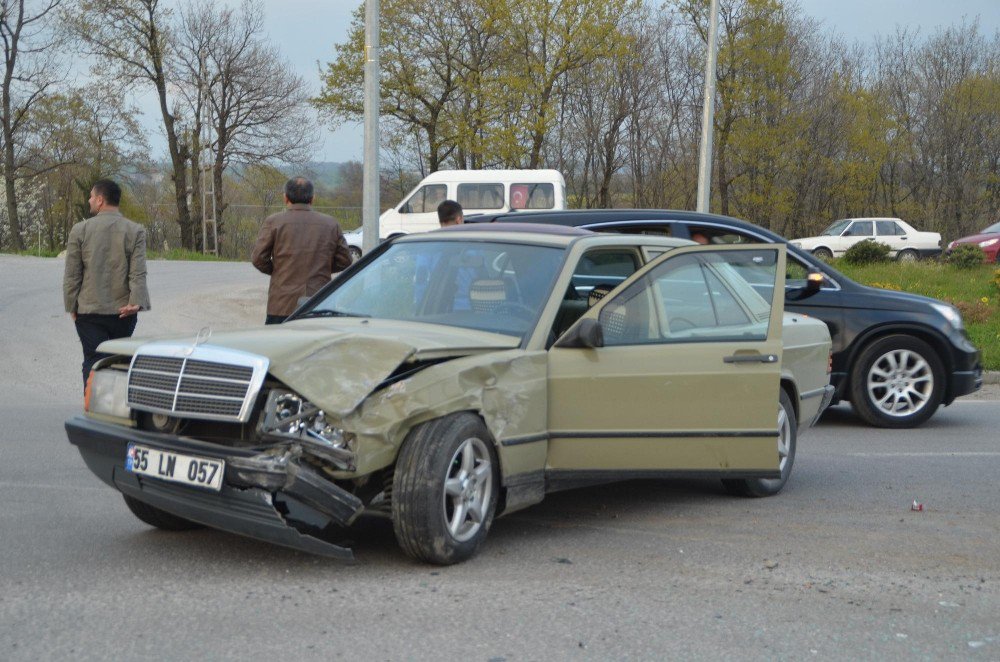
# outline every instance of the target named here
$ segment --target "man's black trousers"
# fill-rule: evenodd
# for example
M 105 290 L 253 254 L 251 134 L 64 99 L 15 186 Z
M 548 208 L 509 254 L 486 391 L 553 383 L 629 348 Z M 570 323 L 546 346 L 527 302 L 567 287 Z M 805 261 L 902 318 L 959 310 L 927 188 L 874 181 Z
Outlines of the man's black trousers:
M 98 345 L 105 341 L 118 338 L 131 337 L 136 327 L 138 315 L 133 314 L 121 319 L 118 315 L 79 314 L 75 322 L 77 332 L 83 347 L 83 362 L 82 367 L 83 381 L 85 386 L 93 365 L 100 359 L 109 355 L 96 352 Z

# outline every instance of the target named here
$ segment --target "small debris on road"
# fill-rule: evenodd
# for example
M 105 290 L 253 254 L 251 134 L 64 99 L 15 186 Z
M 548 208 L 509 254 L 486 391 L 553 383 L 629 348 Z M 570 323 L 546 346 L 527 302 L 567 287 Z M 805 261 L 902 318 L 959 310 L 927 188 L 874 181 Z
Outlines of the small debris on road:
M 914 499 L 911 506 L 911 511 L 920 512 L 924 511 L 924 504 L 919 502 Z

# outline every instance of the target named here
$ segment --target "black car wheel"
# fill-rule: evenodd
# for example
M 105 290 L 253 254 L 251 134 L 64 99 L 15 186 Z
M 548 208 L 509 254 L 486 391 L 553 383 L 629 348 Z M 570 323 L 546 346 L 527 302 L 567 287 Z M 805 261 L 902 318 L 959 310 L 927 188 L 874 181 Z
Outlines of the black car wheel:
M 169 531 L 182 531 L 202 528 L 202 525 L 177 516 L 145 503 L 123 493 L 124 501 L 131 512 L 139 519 L 145 523 L 156 528 Z
M 932 416 L 942 400 L 945 386 L 943 365 L 936 352 L 925 342 L 912 336 L 895 334 L 877 340 L 863 350 L 851 370 L 851 403 L 857 414 L 870 425 L 891 428 L 907 428 L 919 425 Z
M 794 463 L 797 440 L 797 418 L 790 398 L 785 390 L 781 389 L 780 393 L 777 420 L 778 432 L 777 450 L 781 477 L 772 479 L 726 479 L 722 481 L 727 491 L 733 494 L 750 497 L 762 497 L 775 495 L 780 492 L 788 480 Z
M 834 257 L 832 251 L 826 248 L 816 248 L 812 253 L 815 257 L 826 262 Z
M 392 507 L 394 530 L 399 544 L 408 555 L 427 562 L 443 565 L 456 563 L 471 558 L 485 538 L 493 519 L 499 494 L 498 463 L 491 437 L 481 419 L 470 413 L 458 413 L 424 423 L 410 432 L 399 454 L 393 484 Z

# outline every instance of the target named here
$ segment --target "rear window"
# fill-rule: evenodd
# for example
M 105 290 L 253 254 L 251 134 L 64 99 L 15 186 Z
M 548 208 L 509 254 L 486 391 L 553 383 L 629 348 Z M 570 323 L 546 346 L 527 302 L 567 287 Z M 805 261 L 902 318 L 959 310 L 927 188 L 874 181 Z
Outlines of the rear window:
M 510 209 L 553 209 L 555 205 L 554 185 L 550 183 L 520 183 L 510 185 Z
M 499 183 L 470 183 L 457 185 L 457 202 L 466 210 L 472 209 L 483 210 L 501 209 L 504 205 L 503 185 Z

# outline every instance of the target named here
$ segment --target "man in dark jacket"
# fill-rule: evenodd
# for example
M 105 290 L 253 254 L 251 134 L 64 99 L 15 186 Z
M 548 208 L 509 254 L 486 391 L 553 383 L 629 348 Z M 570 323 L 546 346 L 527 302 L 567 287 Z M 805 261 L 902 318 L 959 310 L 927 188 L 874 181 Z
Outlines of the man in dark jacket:
M 277 324 L 283 322 L 296 308 L 301 297 L 312 295 L 329 282 L 332 273 L 341 271 L 352 263 L 349 250 L 337 221 L 331 217 L 312 210 L 313 184 L 303 177 L 295 177 L 285 184 L 285 197 L 286 211 L 270 216 L 264 221 L 251 256 L 252 263 L 260 271 L 271 276 L 265 324 Z
M 64 306 L 74 321 L 83 349 L 84 358 L 82 366 L 84 385 L 94 363 L 104 356 L 96 351 L 99 344 L 107 340 L 131 336 L 136 326 L 138 311 L 151 309 L 146 282 L 146 241 L 144 227 L 124 217 L 119 210 L 122 191 L 118 184 L 106 178 L 94 183 L 89 200 L 90 209 L 94 216 L 74 225 L 67 241 L 64 281 Z

